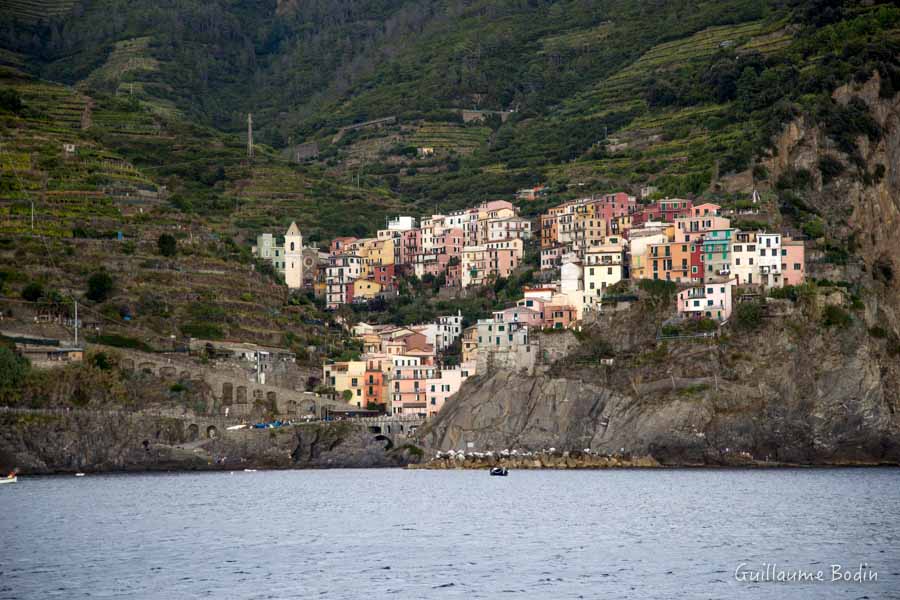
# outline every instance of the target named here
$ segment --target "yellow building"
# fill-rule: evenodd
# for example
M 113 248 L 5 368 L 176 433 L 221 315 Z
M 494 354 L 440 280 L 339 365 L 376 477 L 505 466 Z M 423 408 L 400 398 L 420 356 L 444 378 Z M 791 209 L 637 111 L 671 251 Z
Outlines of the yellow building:
M 374 280 L 361 278 L 353 281 L 353 299 L 372 299 L 382 292 L 382 285 Z
M 607 234 L 607 224 L 605 220 L 594 215 L 594 210 L 576 213 L 573 220 L 574 235 L 573 248 L 578 255 L 582 257 L 593 246 L 597 246 L 602 244 Z
M 367 365 L 366 361 L 348 361 L 323 365 L 323 381 L 325 385 L 332 388 L 338 393 L 339 397 L 343 397 L 345 391 L 350 391 L 350 398 L 349 403 L 358 407 L 365 407 L 364 399 L 365 377 Z

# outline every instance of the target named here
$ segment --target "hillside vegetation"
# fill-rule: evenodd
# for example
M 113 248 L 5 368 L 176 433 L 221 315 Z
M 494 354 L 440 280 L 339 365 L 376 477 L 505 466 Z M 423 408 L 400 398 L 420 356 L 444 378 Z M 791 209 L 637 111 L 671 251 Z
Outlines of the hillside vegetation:
M 770 213 L 758 216 L 763 225 L 786 225 L 817 239 L 826 259 L 846 263 L 859 246 L 838 215 L 819 209 L 811 198 L 818 184 L 842 179 L 872 191 L 889 173 L 867 148 L 883 142 L 884 128 L 864 101 L 839 102 L 832 96 L 839 87 L 877 80 L 879 98 L 892 99 L 900 88 L 900 10 L 892 2 L 824 0 L 555 0 L 336 0 L 165 0 L 151 4 L 116 0 L 14 0 L 0 6 L 0 233 L 10 265 L 5 290 L 16 295 L 32 278 L 84 292 L 89 261 L 123 272 L 122 303 L 139 301 L 137 281 L 157 277 L 141 270 L 152 263 L 157 236 L 172 232 L 192 258 L 175 257 L 179 269 L 224 272 L 210 290 L 210 298 L 258 297 L 257 287 L 267 282 L 251 269 L 248 246 L 260 231 L 281 232 L 295 219 L 310 242 L 324 242 L 335 235 L 372 235 L 388 215 L 460 208 L 539 183 L 549 184 L 550 198 L 523 207 L 527 216 L 576 195 L 656 185 L 660 194 L 711 198 L 729 208 L 740 207 L 754 188 L 762 192 Z M 835 150 L 798 170 L 782 163 L 773 145 L 790 122 L 820 129 Z M 206 320 L 187 314 L 190 286 L 206 284 L 171 274 L 172 295 L 185 304 L 165 318 L 138 317 L 160 334 Z M 282 323 L 269 317 L 265 323 L 235 322 L 206 329 L 212 334 L 274 340 Z M 299 163 L 288 160 L 291 147 L 315 142 L 319 154 Z M 255 157 L 247 158 L 246 119 L 252 112 L 255 126 Z M 246 305 L 243 312 L 281 310 L 273 301 Z

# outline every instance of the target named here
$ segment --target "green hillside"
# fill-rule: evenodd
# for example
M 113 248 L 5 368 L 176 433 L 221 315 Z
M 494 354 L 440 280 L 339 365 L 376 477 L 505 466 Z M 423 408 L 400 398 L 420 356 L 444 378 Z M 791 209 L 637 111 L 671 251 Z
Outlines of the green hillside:
M 521 3 L 517 0 L 338 0 L 318 3 L 265 0 L 166 0 L 156 3 L 98 0 L 82 3 L 17 0 L 3 4 L 0 39 L 0 236 L 5 248 L 5 294 L 16 298 L 33 279 L 59 293 L 84 294 L 88 263 L 120 273 L 117 299 L 97 304 L 114 322 L 150 288 L 163 290 L 176 308 L 137 310 L 130 323 L 160 334 L 196 325 L 215 335 L 275 341 L 283 327 L 283 301 L 251 267 L 247 249 L 258 232 L 280 233 L 295 219 L 310 241 L 373 233 L 388 215 L 460 208 L 541 182 L 550 185 L 549 204 L 579 194 L 656 185 L 662 194 L 712 198 L 727 204 L 741 202 L 754 186 L 780 201 L 796 225 L 816 230 L 818 216 L 791 193 L 790 182 L 771 182 L 761 160 L 772 153 L 772 137 L 794 118 L 822 124 L 862 183 L 874 179 L 857 148 L 858 135 L 879 138 L 865 107 L 838 105 L 830 96 L 839 85 L 880 75 L 883 98 L 900 91 L 900 9 L 888 2 L 769 0 L 565 0 Z M 221 323 L 190 311 L 193 287 L 231 308 Z M 185 250 L 160 272 L 155 240 L 162 232 L 174 233 Z M 299 164 L 285 158 L 296 144 L 315 142 L 319 154 Z M 255 117 L 254 158 L 247 157 L 246 114 Z M 534 203 L 524 212 L 534 215 L 544 204 Z

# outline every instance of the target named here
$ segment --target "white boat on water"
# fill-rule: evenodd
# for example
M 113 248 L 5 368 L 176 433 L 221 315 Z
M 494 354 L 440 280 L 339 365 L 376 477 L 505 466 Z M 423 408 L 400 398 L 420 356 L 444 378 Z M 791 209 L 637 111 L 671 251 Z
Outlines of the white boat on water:
M 17 477 L 16 475 L 12 475 L 12 476 L 0 478 L 0 484 L 16 483 L 17 481 Z
M 85 473 L 81 472 L 77 472 L 75 475 L 75 477 L 84 477 L 85 475 Z
M 254 473 L 258 471 L 255 469 L 251 469 L 247 468 L 249 469 L 244 469 L 244 472 L 250 473 Z

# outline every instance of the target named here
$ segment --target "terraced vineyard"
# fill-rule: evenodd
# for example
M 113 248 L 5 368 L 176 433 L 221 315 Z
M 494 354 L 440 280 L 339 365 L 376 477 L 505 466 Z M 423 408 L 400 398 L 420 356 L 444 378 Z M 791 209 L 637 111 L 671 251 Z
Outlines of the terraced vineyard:
M 450 123 L 436 123 L 426 122 L 421 125 L 409 139 L 409 144 L 418 147 L 431 147 L 440 152 L 447 152 L 452 151 L 462 155 L 470 154 L 483 145 L 490 136 L 491 130 L 487 127 L 457 125 Z
M 764 53 L 777 51 L 790 43 L 790 36 L 784 29 L 784 24 L 757 21 L 736 26 L 713 27 L 686 38 L 665 43 L 656 46 L 631 65 L 606 79 L 568 103 L 566 112 L 573 113 L 592 106 L 590 116 L 597 116 L 596 110 L 630 103 L 642 97 L 644 90 L 654 73 L 676 68 L 687 62 L 705 59 L 724 48 L 732 48 L 739 52 L 756 51 Z
M 63 15 L 70 11 L 75 4 L 75 0 L 4 0 L 0 5 L 0 17 L 8 18 L 13 17 L 25 21 L 38 21 L 50 17 Z
M 0 85 L 16 90 L 25 108 L 19 115 L 8 115 L 2 119 L 0 163 L 3 167 L 0 191 L 0 234 L 18 234 L 32 231 L 32 203 L 35 211 L 34 231 L 50 236 L 70 237 L 76 227 L 104 231 L 114 231 L 122 228 L 122 219 L 113 190 L 135 193 L 139 190 L 157 192 L 155 182 L 120 155 L 102 146 L 82 128 L 88 125 L 84 117 L 91 103 L 90 99 L 73 89 L 32 79 L 14 68 L 0 68 Z

